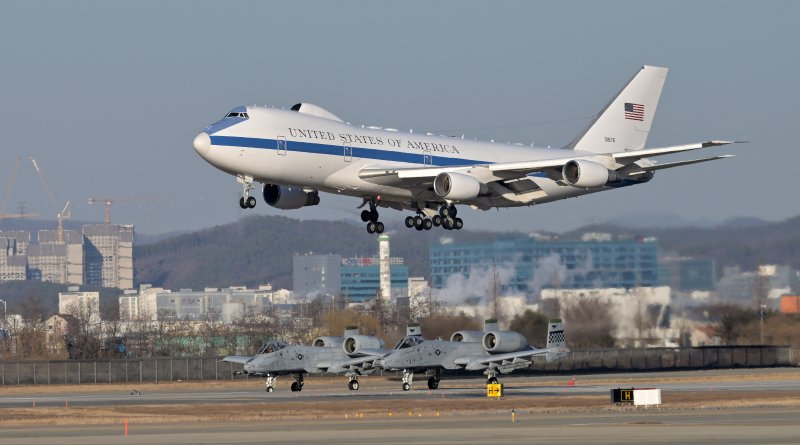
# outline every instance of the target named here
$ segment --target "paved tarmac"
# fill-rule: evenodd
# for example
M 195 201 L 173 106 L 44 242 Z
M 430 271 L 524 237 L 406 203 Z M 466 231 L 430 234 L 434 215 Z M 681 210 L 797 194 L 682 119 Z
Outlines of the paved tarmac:
M 285 443 L 339 445 L 379 443 L 383 445 L 435 444 L 486 444 L 553 443 L 576 444 L 590 443 L 594 445 L 635 443 L 658 444 L 795 444 L 800 443 L 800 414 L 796 408 L 766 408 L 760 409 L 702 410 L 667 411 L 655 410 L 558 414 L 518 414 L 513 424 L 510 413 L 486 415 L 478 414 L 420 418 L 404 418 L 261 422 L 177 423 L 154 425 L 129 425 L 129 436 L 124 436 L 124 425 L 86 426 L 45 426 L 4 428 L 0 437 L 0 444 L 44 444 L 83 445 L 106 444 L 246 444 Z
M 259 379 L 253 379 L 252 384 L 243 389 L 206 389 L 200 386 L 195 389 L 172 390 L 167 382 L 159 391 L 133 394 L 137 384 L 130 384 L 130 390 L 115 392 L 95 390 L 92 385 L 75 386 L 75 392 L 47 392 L 44 385 L 44 393 L 0 396 L 0 408 L 18 408 L 31 407 L 34 403 L 40 407 L 62 407 L 67 401 L 71 407 L 81 407 L 183 404 L 188 405 L 210 403 L 249 403 L 314 401 L 362 400 L 366 403 L 374 401 L 409 400 L 426 400 L 436 397 L 446 397 L 450 399 L 485 399 L 485 380 L 480 377 L 443 380 L 438 391 L 427 390 L 426 379 L 417 378 L 411 391 L 405 392 L 400 389 L 401 382 L 379 378 L 362 378 L 360 391 L 349 391 L 346 386 L 347 378 L 332 379 L 314 382 L 311 377 L 303 391 L 296 393 L 288 389 L 291 378 L 281 378 L 277 391 L 267 394 Z M 568 377 L 552 377 L 504 376 L 504 397 L 568 397 L 576 395 L 609 395 L 610 389 L 618 387 L 641 387 L 654 386 L 662 389 L 662 393 L 701 392 L 712 391 L 763 392 L 800 391 L 800 382 L 797 378 L 797 370 L 792 368 L 779 368 L 760 371 L 774 375 L 775 380 L 757 381 L 743 377 L 759 372 L 753 370 L 687 371 L 681 372 L 614 374 L 577 377 L 577 386 L 567 386 Z M 696 377 L 698 381 L 671 383 L 658 382 L 664 379 L 683 379 Z M 583 384 L 599 379 L 604 382 L 599 384 Z M 553 387 L 553 380 L 563 380 L 562 384 Z M 724 378 L 728 381 L 706 381 L 712 378 Z

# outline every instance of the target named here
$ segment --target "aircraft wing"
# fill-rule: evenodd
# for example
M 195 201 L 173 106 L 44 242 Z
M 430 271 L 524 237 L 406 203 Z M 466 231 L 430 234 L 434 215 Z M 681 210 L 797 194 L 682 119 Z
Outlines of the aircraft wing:
M 227 356 L 222 359 L 222 361 L 227 362 L 237 363 L 240 364 L 244 364 L 246 363 L 254 357 L 250 356 Z
M 529 367 L 532 362 L 531 357 L 539 355 L 545 355 L 550 352 L 563 352 L 554 350 L 559 348 L 548 348 L 542 349 L 532 348 L 526 350 L 515 352 L 491 355 L 471 356 L 461 358 L 454 360 L 455 364 L 462 366 L 467 370 L 473 370 L 495 369 L 501 373 L 507 373 L 517 369 Z
M 320 368 L 324 369 L 330 373 L 341 373 L 362 375 L 374 372 L 375 368 L 375 361 L 383 357 L 383 355 L 373 355 L 371 356 L 364 356 L 344 361 L 322 364 L 320 364 Z
M 540 160 L 442 167 L 402 168 L 391 168 L 369 167 L 360 171 L 359 177 L 366 181 L 400 185 L 407 184 L 418 184 L 431 183 L 436 176 L 445 172 L 461 172 L 472 175 L 486 183 L 496 180 L 512 179 L 536 173 L 556 173 L 560 175 L 561 168 L 571 160 L 588 159 L 599 155 L 593 154 L 587 155 L 571 156 Z M 747 141 L 728 141 L 712 140 L 703 142 L 673 146 L 612 153 L 606 154 L 619 164 L 630 164 L 645 158 L 667 155 L 705 148 L 736 143 L 742 143 Z M 644 170 L 654 170 L 725 158 L 730 156 L 718 156 L 710 158 L 681 163 L 664 164 L 658 167 L 650 166 Z M 573 153 L 564 149 L 564 154 Z

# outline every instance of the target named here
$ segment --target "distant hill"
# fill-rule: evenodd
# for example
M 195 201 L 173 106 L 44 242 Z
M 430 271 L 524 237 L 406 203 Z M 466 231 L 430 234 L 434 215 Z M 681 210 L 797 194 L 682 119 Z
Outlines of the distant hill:
M 233 223 L 171 237 L 152 244 L 137 245 L 135 251 L 136 283 L 147 283 L 172 289 L 185 288 L 222 287 L 232 285 L 256 285 L 270 282 L 279 287 L 291 287 L 291 261 L 294 253 L 336 253 L 345 256 L 374 256 L 377 251 L 377 237 L 366 233 L 360 224 L 332 221 L 305 221 L 277 216 L 250 216 Z M 777 223 L 771 223 L 753 219 L 734 221 L 714 227 L 646 228 L 624 228 L 612 225 L 594 225 L 561 234 L 562 239 L 573 239 L 588 231 L 609 232 L 618 235 L 653 236 L 658 238 L 662 251 L 685 255 L 716 259 L 718 266 L 737 265 L 751 271 L 759 264 L 769 263 L 786 264 L 800 270 L 800 216 Z M 392 232 L 391 253 L 405 259 L 412 276 L 428 276 L 428 246 L 444 237 L 451 238 L 456 242 L 476 242 L 527 237 L 524 233 L 508 233 L 436 230 L 420 232 L 402 227 Z

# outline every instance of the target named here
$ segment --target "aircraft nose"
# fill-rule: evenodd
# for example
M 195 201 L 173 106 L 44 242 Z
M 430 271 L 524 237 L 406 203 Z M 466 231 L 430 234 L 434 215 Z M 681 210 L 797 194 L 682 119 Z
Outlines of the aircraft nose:
M 194 138 L 193 143 L 194 148 L 201 157 L 205 157 L 209 152 L 211 147 L 211 143 L 209 135 L 205 132 L 201 132 Z

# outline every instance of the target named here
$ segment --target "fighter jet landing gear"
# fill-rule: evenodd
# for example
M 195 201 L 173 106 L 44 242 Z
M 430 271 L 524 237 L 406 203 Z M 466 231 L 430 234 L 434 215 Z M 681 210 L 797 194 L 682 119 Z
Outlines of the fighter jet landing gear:
M 384 232 L 385 227 L 383 223 L 379 221 L 379 214 L 377 210 L 376 205 L 374 200 L 365 200 L 364 204 L 369 203 L 369 210 L 366 209 L 361 212 L 361 218 L 363 222 L 367 222 L 367 229 L 368 233 L 372 234 L 376 233 L 380 234 Z
M 253 178 L 248 176 L 238 175 L 236 180 L 243 185 L 243 196 L 239 199 L 239 204 L 242 209 L 253 208 L 256 206 L 256 201 L 255 197 L 249 195 L 253 187 Z
M 357 391 L 359 388 L 359 383 L 357 379 L 357 376 L 349 376 L 349 381 L 348 386 L 351 391 Z
M 291 387 L 291 391 L 293 392 L 297 392 L 301 391 L 304 384 L 303 381 L 303 373 L 299 373 L 295 374 L 295 382 L 292 383 Z
M 491 372 L 487 374 L 487 384 L 496 384 L 498 383 L 498 379 L 496 378 L 496 374 L 492 372 Z
M 434 375 L 429 378 L 428 381 L 428 388 L 433 390 L 437 389 L 440 381 L 440 372 L 438 369 L 434 370 Z
M 413 370 L 403 370 L 402 387 L 403 391 L 409 391 L 411 387 L 411 385 L 413 381 Z
M 277 380 L 277 376 L 267 375 L 265 383 L 266 385 L 266 392 L 271 394 L 274 390 Z

